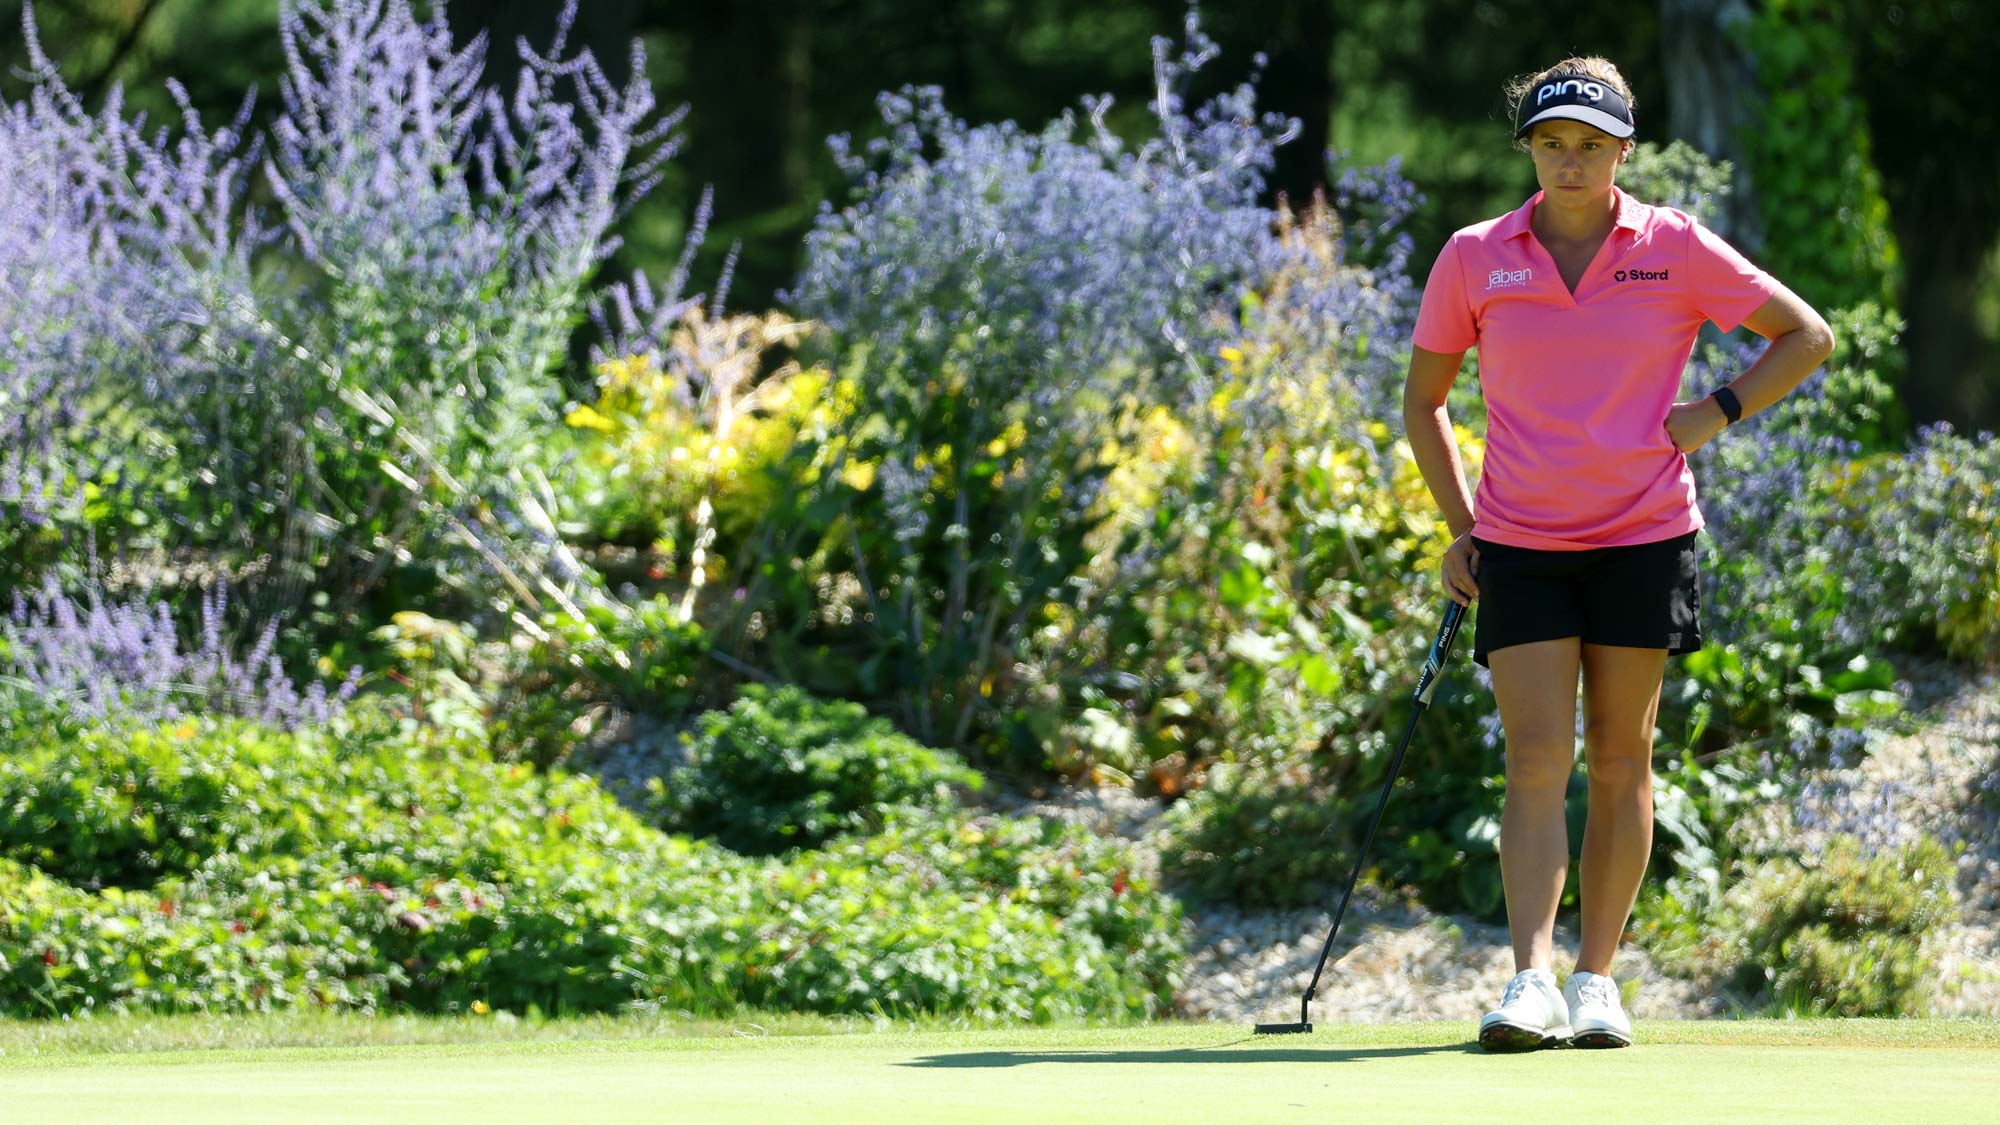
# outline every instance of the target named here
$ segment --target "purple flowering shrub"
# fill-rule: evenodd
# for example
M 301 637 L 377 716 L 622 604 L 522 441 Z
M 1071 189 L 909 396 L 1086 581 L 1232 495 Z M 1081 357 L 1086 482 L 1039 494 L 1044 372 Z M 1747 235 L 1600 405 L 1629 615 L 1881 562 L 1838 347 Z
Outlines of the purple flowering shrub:
M 1254 203 L 1282 122 L 1257 116 L 1248 84 L 1185 117 L 1172 91 L 1215 52 L 1192 20 L 1181 57 L 1155 41 L 1161 137 L 1128 155 L 1102 128 L 1103 101 L 1090 101 L 1095 138 L 1079 144 L 1067 116 L 1035 136 L 1008 124 L 971 130 L 944 113 L 933 90 L 883 98 L 893 136 L 870 146 L 881 167 L 848 156 L 862 198 L 839 214 L 826 207 L 794 302 L 832 331 L 836 368 L 855 371 L 862 402 L 837 420 L 829 440 L 804 447 L 819 486 L 787 523 L 803 537 L 774 536 L 750 587 L 753 636 L 775 651 L 787 675 L 888 704 L 919 737 L 1069 772 L 1103 765 L 1139 774 L 1172 757 L 1157 781 L 1171 791 L 1175 770 L 1209 756 L 1283 752 L 1326 718 L 1321 705 L 1361 698 L 1337 691 L 1357 643 L 1392 644 L 1369 621 L 1409 586 L 1401 575 L 1422 544 L 1379 499 L 1422 489 L 1383 421 L 1400 398 L 1399 348 L 1414 309 L 1401 221 L 1420 199 L 1394 168 L 1347 172 L 1338 183 L 1339 220 L 1323 200 L 1295 218 Z M 800 557 L 837 572 L 808 585 L 773 580 Z M 1366 481 L 1367 518 L 1341 531 L 1337 515 Z M 1312 552 L 1298 597 L 1288 576 L 1295 547 Z M 1314 621 L 1329 616 L 1343 626 L 1322 643 Z M 1225 578 L 1223 601 L 1198 595 Z M 1333 449 L 1343 434 L 1359 452 Z
M 1422 488 L 1383 420 L 1400 397 L 1400 341 L 1414 312 L 1402 220 L 1421 199 L 1394 168 L 1347 171 L 1338 182 L 1339 219 L 1323 200 L 1294 217 L 1253 203 L 1280 122 L 1257 118 L 1247 85 L 1182 119 L 1170 91 L 1214 52 L 1192 23 L 1189 50 L 1177 61 L 1156 41 L 1162 137 L 1128 156 L 1106 135 L 1078 145 L 1067 118 L 1035 137 L 1009 125 L 967 130 L 923 91 L 883 99 L 895 135 L 872 146 L 884 170 L 850 159 L 863 199 L 841 213 L 825 210 L 795 302 L 833 331 L 836 368 L 854 371 L 862 402 L 838 410 L 830 440 L 802 447 L 818 486 L 802 512 L 775 520 L 825 538 L 772 536 L 746 600 L 753 638 L 774 649 L 786 673 L 840 693 L 879 699 L 929 741 L 985 749 L 1065 772 L 1103 765 L 1140 774 L 1173 757 L 1159 778 L 1209 756 L 1282 752 L 1327 718 L 1323 707 L 1361 697 L 1337 690 L 1356 645 L 1373 640 L 1363 664 L 1394 643 L 1380 623 L 1421 543 L 1386 501 Z M 1240 579 L 1246 551 L 1271 563 L 1270 599 Z M 1290 595 L 1291 552 L 1302 545 L 1310 598 Z M 834 572 L 787 585 L 788 556 Z M 1358 487 L 1368 518 L 1336 530 Z M 1232 595 L 1220 602 L 1197 595 L 1221 576 Z M 1314 621 L 1330 616 L 1345 625 L 1321 644 Z M 1269 507 L 1246 515 L 1250 496 L 1269 492 Z
M 619 242 L 608 230 L 675 149 L 658 143 L 683 115 L 676 113 L 647 126 L 654 102 L 635 43 L 634 81 L 623 90 L 611 88 L 587 50 L 570 60 L 559 57 L 577 5 L 566 5 L 547 57 L 520 43 L 521 85 L 511 103 L 482 85 L 484 37 L 455 52 L 441 17 L 419 25 L 405 6 L 343 2 L 329 11 L 311 3 L 290 7 L 280 27 L 292 67 L 282 86 L 287 111 L 275 124 L 276 151 L 264 167 L 281 202 L 293 247 L 324 277 L 323 306 L 311 310 L 312 350 L 335 365 L 340 385 L 355 385 L 429 445 L 436 467 L 474 485 L 491 479 L 553 419 L 558 387 L 546 375 L 564 353 L 571 325 L 585 313 L 585 280 Z M 303 409 L 343 409 L 335 388 L 305 380 Z M 374 465 L 355 465 L 356 488 L 382 483 Z
M 241 716 L 287 730 L 328 722 L 354 694 L 359 685 L 360 669 L 354 668 L 332 696 L 316 681 L 301 690 L 286 673 L 275 652 L 278 622 L 268 624 L 249 653 L 238 659 L 225 639 L 226 586 L 219 582 L 202 597 L 199 641 L 192 646 L 181 637 L 166 602 L 108 601 L 95 588 L 87 602 L 75 601 L 50 584 L 30 598 L 16 590 L 10 615 L 0 623 L 0 692 L 14 705 L 0 710 L 27 710 L 74 724 L 165 723 L 196 715 Z
M 824 206 L 789 304 L 827 328 L 838 371 L 855 370 L 860 402 L 799 454 L 812 463 L 811 484 L 754 553 L 744 614 L 785 675 L 833 693 L 884 700 L 910 733 L 933 745 L 986 747 L 1037 760 L 1062 734 L 1041 724 L 1087 691 L 1129 693 L 1133 684 L 1090 609 L 1154 567 L 1158 552 L 1095 546 L 1119 460 L 1145 440 L 1169 441 L 1170 414 L 1191 412 L 1213 394 L 1209 357 L 1237 332 L 1237 305 L 1278 256 L 1278 241 L 1255 195 L 1288 123 L 1256 112 L 1248 83 L 1186 113 L 1179 92 L 1216 51 L 1191 15 L 1183 54 L 1154 41 L 1159 136 L 1130 152 L 1103 125 L 1108 99 L 1087 99 L 1088 135 L 1069 113 L 1036 134 L 1009 123 L 971 128 L 945 111 L 937 89 L 911 89 L 879 99 L 890 134 L 857 156 L 837 137 L 834 150 L 857 181 L 857 200 L 839 212 Z M 794 574 L 790 560 L 805 557 L 851 577 L 851 625 L 828 631 L 811 576 Z M 1028 646 L 1037 635 L 1049 642 L 1031 659 Z
M 403 569 L 428 572 L 483 602 L 482 590 L 518 597 L 481 568 L 455 574 L 454 562 L 504 539 L 549 554 L 521 510 L 539 501 L 517 467 L 558 413 L 558 368 L 576 323 L 613 305 L 612 345 L 626 352 L 661 334 L 682 311 L 687 258 L 660 293 L 643 279 L 592 292 L 594 272 L 618 244 L 611 227 L 657 182 L 682 113 L 659 116 L 636 42 L 630 84 L 611 86 L 588 50 L 564 53 L 577 4 L 566 4 L 547 54 L 520 43 L 521 79 L 511 99 L 484 83 L 485 36 L 455 50 L 441 11 L 421 23 L 403 0 L 285 0 L 279 24 L 288 64 L 281 111 L 267 136 L 245 136 L 249 100 L 235 126 L 207 131 L 192 110 L 153 136 L 122 115 L 117 95 L 91 117 L 34 43 L 32 8 L 24 20 L 38 74 L 27 103 L 7 107 L 6 190 L 24 201 L 0 210 L 0 270 L 31 298 L 8 308 L 0 399 L 38 404 L 7 424 L 0 504 L 73 493 L 86 480 L 147 517 L 109 540 L 222 560 L 245 603 L 271 617 L 325 593 L 350 610 Z M 705 209 L 685 248 L 700 242 Z
M 176 465 L 177 451 L 164 447 L 155 418 L 182 410 L 186 389 L 218 378 L 209 353 L 237 346 L 227 326 L 208 325 L 206 306 L 243 291 L 249 275 L 248 254 L 266 239 L 253 220 L 234 221 L 255 147 L 243 153 L 242 116 L 233 126 L 204 132 L 176 82 L 168 90 L 183 107 L 188 131 L 176 142 L 146 134 L 144 118 L 126 120 L 120 88 L 114 87 L 94 116 L 65 88 L 38 44 L 31 5 L 22 12 L 34 84 L 27 99 L 0 108 L 0 347 L 0 589 L 19 586 L 61 557 L 64 546 L 88 521 L 112 539 L 146 517 L 131 492 L 186 495 L 194 465 Z
M 1090 378 L 1120 380 L 1105 389 L 1180 384 L 1193 374 L 1178 363 L 1228 328 L 1214 310 L 1244 290 L 1273 249 L 1267 214 L 1254 202 L 1276 145 L 1291 136 L 1289 119 L 1255 113 L 1253 88 L 1247 84 L 1185 114 L 1180 91 L 1217 50 L 1189 15 L 1187 49 L 1176 59 L 1164 37 L 1153 41 L 1160 136 L 1131 152 L 1103 125 L 1110 98 L 1085 98 L 1091 133 L 1082 139 L 1069 112 L 1035 136 L 1010 123 L 970 128 L 946 112 L 938 88 L 907 88 L 878 100 L 891 137 L 873 140 L 856 156 L 844 134 L 829 141 L 841 165 L 857 182 L 860 199 L 838 213 L 826 202 L 807 243 L 807 265 L 787 300 L 844 337 L 870 340 L 874 395 L 921 398 L 929 377 L 964 364 L 968 380 L 999 382 L 1002 372 L 1038 380 L 1015 389 L 1038 411 L 1058 411 L 1064 391 Z M 1124 375 L 1091 375 L 1123 363 L 1136 367 Z

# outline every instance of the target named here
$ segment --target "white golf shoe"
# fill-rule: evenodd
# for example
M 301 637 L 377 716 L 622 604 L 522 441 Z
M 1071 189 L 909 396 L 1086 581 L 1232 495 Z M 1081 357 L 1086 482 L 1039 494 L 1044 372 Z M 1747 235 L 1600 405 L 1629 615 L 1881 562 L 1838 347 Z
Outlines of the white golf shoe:
M 1573 1044 L 1580 1048 L 1612 1048 L 1629 1046 L 1632 1042 L 1631 1024 L 1623 1010 L 1616 982 L 1608 975 L 1578 971 L 1571 974 L 1566 983 L 1563 994 L 1567 1004 L 1569 1022 L 1573 1031 Z
M 1570 1009 L 1551 972 L 1546 969 L 1529 969 L 1518 973 L 1508 982 L 1500 1006 L 1482 1017 L 1479 1030 L 1479 1043 L 1489 1051 L 1526 1051 L 1567 1042 L 1572 1035 Z

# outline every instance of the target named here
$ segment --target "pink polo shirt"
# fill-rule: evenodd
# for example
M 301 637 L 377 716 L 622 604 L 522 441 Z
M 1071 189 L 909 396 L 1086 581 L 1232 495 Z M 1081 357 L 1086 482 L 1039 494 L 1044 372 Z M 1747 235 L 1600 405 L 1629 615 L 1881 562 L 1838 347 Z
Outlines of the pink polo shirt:
M 1571 295 L 1529 223 L 1541 191 L 1514 212 L 1455 232 L 1441 252 L 1426 284 L 1413 341 L 1418 348 L 1449 354 L 1477 347 L 1480 384 L 1488 415 L 1486 446 L 1474 503 L 1474 535 L 1493 542 L 1552 551 L 1649 543 L 1704 527 L 1689 465 L 1664 428 L 1701 323 L 1710 320 L 1729 331 L 1779 289 L 1777 282 L 1686 213 L 1637 201 L 1615 187 L 1616 223 Z

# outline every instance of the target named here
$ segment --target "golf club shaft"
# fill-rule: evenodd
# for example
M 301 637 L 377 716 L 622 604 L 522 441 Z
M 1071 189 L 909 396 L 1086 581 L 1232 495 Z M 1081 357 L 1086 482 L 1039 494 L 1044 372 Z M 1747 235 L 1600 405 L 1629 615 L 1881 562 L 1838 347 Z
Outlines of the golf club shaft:
M 1302 1000 L 1301 1021 L 1309 1021 L 1309 1007 L 1360 871 L 1365 863 L 1377 828 L 1385 810 L 1392 787 L 1417 719 L 1423 708 L 1420 703 L 1413 708 L 1401 742 L 1392 760 L 1388 776 L 1339 902 L 1331 927 L 1323 945 L 1311 980 Z
M 1369 823 L 1317 962 L 1313 976 L 1302 1000 L 1300 1024 L 1310 1025 L 1309 1007 L 1360 872 L 1364 866 L 1419 716 L 1427 709 L 1444 666 L 1450 655 L 1467 606 L 1450 601 L 1438 633 L 1428 654 L 1423 672 L 1412 702 L 1412 709 L 1400 742 L 1391 762 L 1375 811 Z

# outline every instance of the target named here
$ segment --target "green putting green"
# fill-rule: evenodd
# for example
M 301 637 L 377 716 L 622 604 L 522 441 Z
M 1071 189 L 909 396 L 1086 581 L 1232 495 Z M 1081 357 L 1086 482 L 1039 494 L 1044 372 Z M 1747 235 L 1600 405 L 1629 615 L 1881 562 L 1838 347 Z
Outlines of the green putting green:
M 2000 1121 L 2000 1025 L 1990 1021 L 1765 1021 L 1678 1023 L 1641 1021 L 1635 1049 L 1494 1056 L 1479 1051 L 1463 1023 L 1323 1027 L 1309 1036 L 1254 1037 L 1232 1026 L 1171 1024 L 1126 1028 L 953 1031 L 896 1029 L 829 1034 L 515 1041 L 104 1053 L 90 1050 L 0 1056 L 0 1118 L 9 1121 L 376 1121 L 407 1115 L 446 1121 L 1032 1121 L 1201 1120 L 1549 1121 L 1600 1113 L 1606 1121 Z

